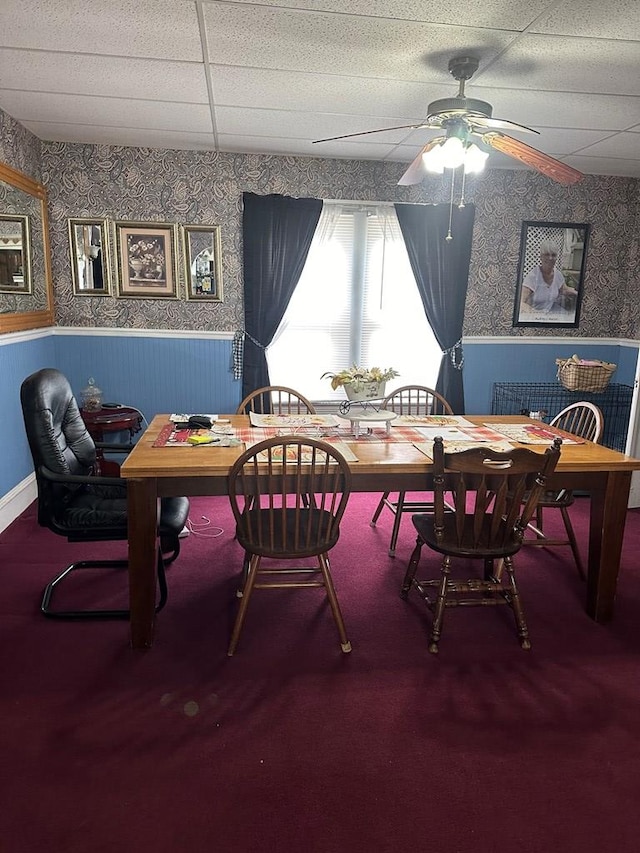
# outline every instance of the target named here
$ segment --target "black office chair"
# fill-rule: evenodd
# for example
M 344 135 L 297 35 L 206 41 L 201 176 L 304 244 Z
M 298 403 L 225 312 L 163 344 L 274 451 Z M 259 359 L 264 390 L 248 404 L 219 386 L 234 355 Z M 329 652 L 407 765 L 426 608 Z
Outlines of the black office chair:
M 387 396 L 380 407 L 386 410 L 395 412 L 399 415 L 415 416 L 454 415 L 453 410 L 447 400 L 436 391 L 428 387 L 415 385 L 400 387 Z M 384 492 L 381 497 L 370 522 L 371 527 L 375 526 L 382 511 L 386 506 L 394 515 L 394 520 L 388 553 L 390 557 L 394 557 L 403 513 L 433 511 L 433 501 L 426 498 L 410 501 L 406 499 L 405 492 L 399 492 L 395 501 L 390 496 L 390 492 Z
M 114 477 L 101 477 L 93 474 L 96 458 L 96 445 L 87 430 L 68 381 L 59 370 L 45 368 L 27 377 L 21 385 L 20 397 L 27 436 L 34 464 L 38 493 L 38 523 L 72 542 L 89 542 L 127 539 L 127 490 L 125 481 Z M 179 535 L 188 517 L 189 503 L 186 497 L 162 498 L 159 525 L 160 548 L 158 554 L 159 610 L 164 606 L 167 596 L 164 566 L 177 558 L 180 548 Z M 127 560 L 82 560 L 69 565 L 45 587 L 41 605 L 42 614 L 52 618 L 89 619 L 129 618 L 129 610 L 115 609 L 53 609 L 52 596 L 59 583 L 74 570 L 85 568 L 127 568 Z M 98 443 L 104 451 L 126 452 L 131 446 Z
M 408 565 L 400 595 L 405 599 L 414 587 L 434 614 L 428 648 L 431 653 L 437 653 L 446 609 L 453 606 L 490 605 L 508 605 L 513 611 L 520 643 L 523 649 L 530 649 L 530 639 L 513 567 L 513 557 L 521 548 L 524 533 L 548 477 L 554 470 L 560 455 L 561 439 L 557 438 L 544 454 L 520 447 L 504 454 L 482 446 L 457 453 L 445 453 L 442 437 L 437 437 L 433 444 L 434 513 L 415 514 L 411 519 L 417 532 L 416 544 Z M 416 575 L 422 548 L 425 544 L 442 555 L 440 577 L 433 579 L 417 579 Z M 483 577 L 456 579 L 451 577 L 452 558 L 483 560 L 484 569 Z M 453 507 L 445 505 L 445 493 L 452 498 Z

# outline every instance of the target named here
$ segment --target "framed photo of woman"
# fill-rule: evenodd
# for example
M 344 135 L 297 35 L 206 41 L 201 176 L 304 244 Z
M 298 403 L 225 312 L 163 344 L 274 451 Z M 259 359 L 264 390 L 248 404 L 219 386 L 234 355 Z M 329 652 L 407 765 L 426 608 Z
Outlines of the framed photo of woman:
M 579 324 L 590 225 L 583 223 L 565 223 L 526 221 L 522 223 L 520 252 L 513 320 L 513 326 L 537 327 L 577 328 Z

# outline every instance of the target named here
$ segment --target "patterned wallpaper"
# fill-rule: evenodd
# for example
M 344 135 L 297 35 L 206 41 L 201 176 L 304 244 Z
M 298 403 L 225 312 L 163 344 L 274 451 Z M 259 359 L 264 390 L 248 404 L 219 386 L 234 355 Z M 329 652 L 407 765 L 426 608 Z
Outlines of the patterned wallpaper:
M 12 167 L 21 171 L 41 183 L 41 141 L 6 113 L 0 110 L 0 160 Z
M 301 158 L 42 142 L 42 181 L 48 188 L 56 317 L 60 326 L 209 330 L 229 332 L 243 327 L 242 296 L 241 196 L 244 191 L 324 198 L 428 203 L 449 201 L 450 185 L 435 175 L 417 187 L 397 187 L 397 181 L 406 166 L 398 163 Z M 476 204 L 474 239 L 464 332 L 468 335 L 502 336 L 523 335 L 554 335 L 554 329 L 515 329 L 511 326 L 522 221 L 584 222 L 592 225 L 579 330 L 563 329 L 563 335 L 640 338 L 640 306 L 634 298 L 638 288 L 640 180 L 588 175 L 581 184 L 566 189 L 529 170 L 491 170 L 466 182 L 465 197 Z M 180 300 L 73 296 L 66 219 L 88 216 L 118 220 L 175 222 L 181 224 L 217 224 L 221 225 L 224 303 L 195 303 L 184 300 L 184 271 L 181 263 Z M 37 149 L 27 131 L 0 123 L 0 153 L 12 164 L 34 175 Z

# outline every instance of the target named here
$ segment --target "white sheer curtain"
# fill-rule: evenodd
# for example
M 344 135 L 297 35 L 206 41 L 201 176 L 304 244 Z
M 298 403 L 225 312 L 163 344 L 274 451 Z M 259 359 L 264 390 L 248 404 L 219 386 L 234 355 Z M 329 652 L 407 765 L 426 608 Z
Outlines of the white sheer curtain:
M 403 384 L 435 385 L 441 354 L 426 318 L 406 252 L 393 206 L 347 202 L 325 202 L 304 271 L 279 329 L 267 352 L 271 382 L 296 388 L 312 400 L 344 399 L 344 390 L 332 391 L 328 379 L 320 379 L 324 372 L 335 372 L 355 362 L 363 366 L 394 367 L 401 375 L 387 386 L 387 392 Z

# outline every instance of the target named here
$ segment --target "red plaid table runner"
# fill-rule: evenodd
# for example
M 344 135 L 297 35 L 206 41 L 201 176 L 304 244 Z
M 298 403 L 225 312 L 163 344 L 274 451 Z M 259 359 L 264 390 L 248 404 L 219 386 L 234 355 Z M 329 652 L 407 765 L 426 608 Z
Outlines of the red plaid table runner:
M 407 427 L 396 427 L 391 430 L 391 434 L 387 436 L 385 427 L 371 429 L 371 432 L 361 432 L 359 438 L 355 439 L 350 427 L 334 427 L 336 428 L 298 430 L 295 434 L 318 438 L 331 444 L 340 444 L 346 441 L 369 442 L 414 442 L 424 440 L 423 436 L 413 428 Z M 186 429 L 176 430 L 172 424 L 168 423 L 161 430 L 157 438 L 153 443 L 152 447 L 179 446 L 189 446 L 186 441 L 190 435 L 197 431 Z M 274 427 L 264 428 L 247 427 L 233 428 L 233 437 L 249 445 L 254 444 L 267 438 L 276 436 L 282 431 Z

